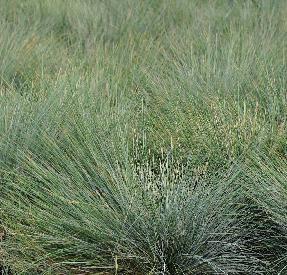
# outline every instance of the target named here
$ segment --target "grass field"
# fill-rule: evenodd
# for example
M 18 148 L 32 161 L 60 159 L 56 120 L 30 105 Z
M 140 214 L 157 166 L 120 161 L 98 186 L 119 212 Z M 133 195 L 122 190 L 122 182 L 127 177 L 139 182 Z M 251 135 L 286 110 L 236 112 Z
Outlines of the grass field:
M 167 275 L 186 274 L 198 275 L 213 274 L 287 274 L 287 1 L 282 0 L 8 0 L 0 0 L 0 274 L 103 274 Z

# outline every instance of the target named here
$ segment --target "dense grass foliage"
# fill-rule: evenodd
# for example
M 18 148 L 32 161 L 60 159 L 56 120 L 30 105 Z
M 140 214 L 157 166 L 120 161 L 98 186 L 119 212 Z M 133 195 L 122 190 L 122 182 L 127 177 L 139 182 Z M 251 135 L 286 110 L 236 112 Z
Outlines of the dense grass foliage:
M 0 0 L 0 268 L 3 274 L 248 274 L 287 274 L 287 68 L 286 64 L 287 38 L 287 2 L 283 0 L 214 0 Z

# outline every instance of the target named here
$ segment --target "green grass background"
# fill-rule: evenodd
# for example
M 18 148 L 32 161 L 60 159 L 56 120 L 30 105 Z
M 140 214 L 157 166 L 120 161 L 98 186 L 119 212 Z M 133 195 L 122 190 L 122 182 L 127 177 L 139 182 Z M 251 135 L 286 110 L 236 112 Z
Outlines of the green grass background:
M 259 274 L 287 274 L 287 80 L 286 52 L 287 24 L 287 2 L 282 0 L 42 0 L 0 0 L 0 265 L 5 274 Z

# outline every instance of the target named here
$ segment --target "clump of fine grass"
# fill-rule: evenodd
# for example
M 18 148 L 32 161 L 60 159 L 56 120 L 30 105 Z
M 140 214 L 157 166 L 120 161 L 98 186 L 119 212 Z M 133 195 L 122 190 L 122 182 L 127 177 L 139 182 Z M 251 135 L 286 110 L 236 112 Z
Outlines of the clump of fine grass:
M 245 216 L 245 209 L 242 205 L 240 191 L 235 183 L 236 174 L 217 178 L 206 178 L 202 180 L 185 173 L 169 156 L 160 165 L 160 170 L 155 173 L 146 165 L 135 168 L 120 152 L 118 146 L 115 153 L 113 145 L 97 138 L 93 140 L 88 137 L 94 133 L 85 126 L 77 125 L 72 134 L 67 134 L 59 141 L 49 137 L 43 133 L 39 138 L 34 152 L 30 151 L 21 153 L 22 165 L 22 172 L 7 174 L 2 197 L 5 204 L 4 222 L 8 229 L 4 247 L 9 256 L 5 258 L 5 262 L 13 270 L 20 273 L 41 272 L 48 269 L 60 272 L 76 269 L 94 272 L 101 270 L 108 271 L 121 270 L 127 272 L 178 274 L 226 273 L 239 272 L 249 273 L 263 271 L 265 263 L 259 260 L 248 248 L 250 229 L 246 227 L 247 219 L 243 224 L 240 218 Z

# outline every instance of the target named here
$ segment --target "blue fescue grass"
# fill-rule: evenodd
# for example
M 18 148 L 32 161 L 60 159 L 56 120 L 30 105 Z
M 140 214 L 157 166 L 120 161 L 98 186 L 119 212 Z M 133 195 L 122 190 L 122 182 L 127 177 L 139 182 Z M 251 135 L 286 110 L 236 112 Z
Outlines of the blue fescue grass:
M 210 273 L 263 272 L 266 264 L 254 254 L 248 245 L 252 229 L 245 226 L 248 222 L 245 207 L 242 203 L 241 191 L 235 183 L 239 174 L 234 172 L 227 176 L 200 180 L 191 174 L 187 174 L 169 157 L 160 163 L 160 172 L 154 173 L 148 165 L 135 168 L 119 154 L 120 150 L 112 147 L 111 142 L 98 144 L 97 139 L 88 139 L 87 127 L 83 126 L 72 136 L 68 135 L 59 143 L 43 134 L 37 144 L 43 144 L 35 153 L 29 152 L 21 156 L 23 172 L 8 176 L 3 199 L 5 205 L 4 222 L 9 229 L 8 238 L 4 245 L 7 255 L 7 265 L 11 265 L 18 271 L 26 273 L 33 272 L 41 272 L 49 267 L 57 273 L 75 267 L 94 272 L 102 269 L 106 271 L 118 269 L 128 272 L 179 274 L 189 273 L 194 274 Z M 18 243 L 23 244 L 23 250 L 18 250 Z M 245 217 L 244 223 L 240 217 Z M 78 133 L 80 138 L 75 139 Z M 117 265 L 113 262 L 117 259 Z
M 156 1 L 110 0 L 106 1 L 14 0 L 0 0 L 0 178 L 1 182 L 0 231 L 1 240 L 0 264 L 15 274 L 59 274 L 96 273 L 121 274 L 284 274 L 286 270 L 286 228 L 285 199 L 287 134 L 286 121 L 287 108 L 286 77 L 286 17 L 287 6 L 285 1 L 214 1 L 162 0 Z

